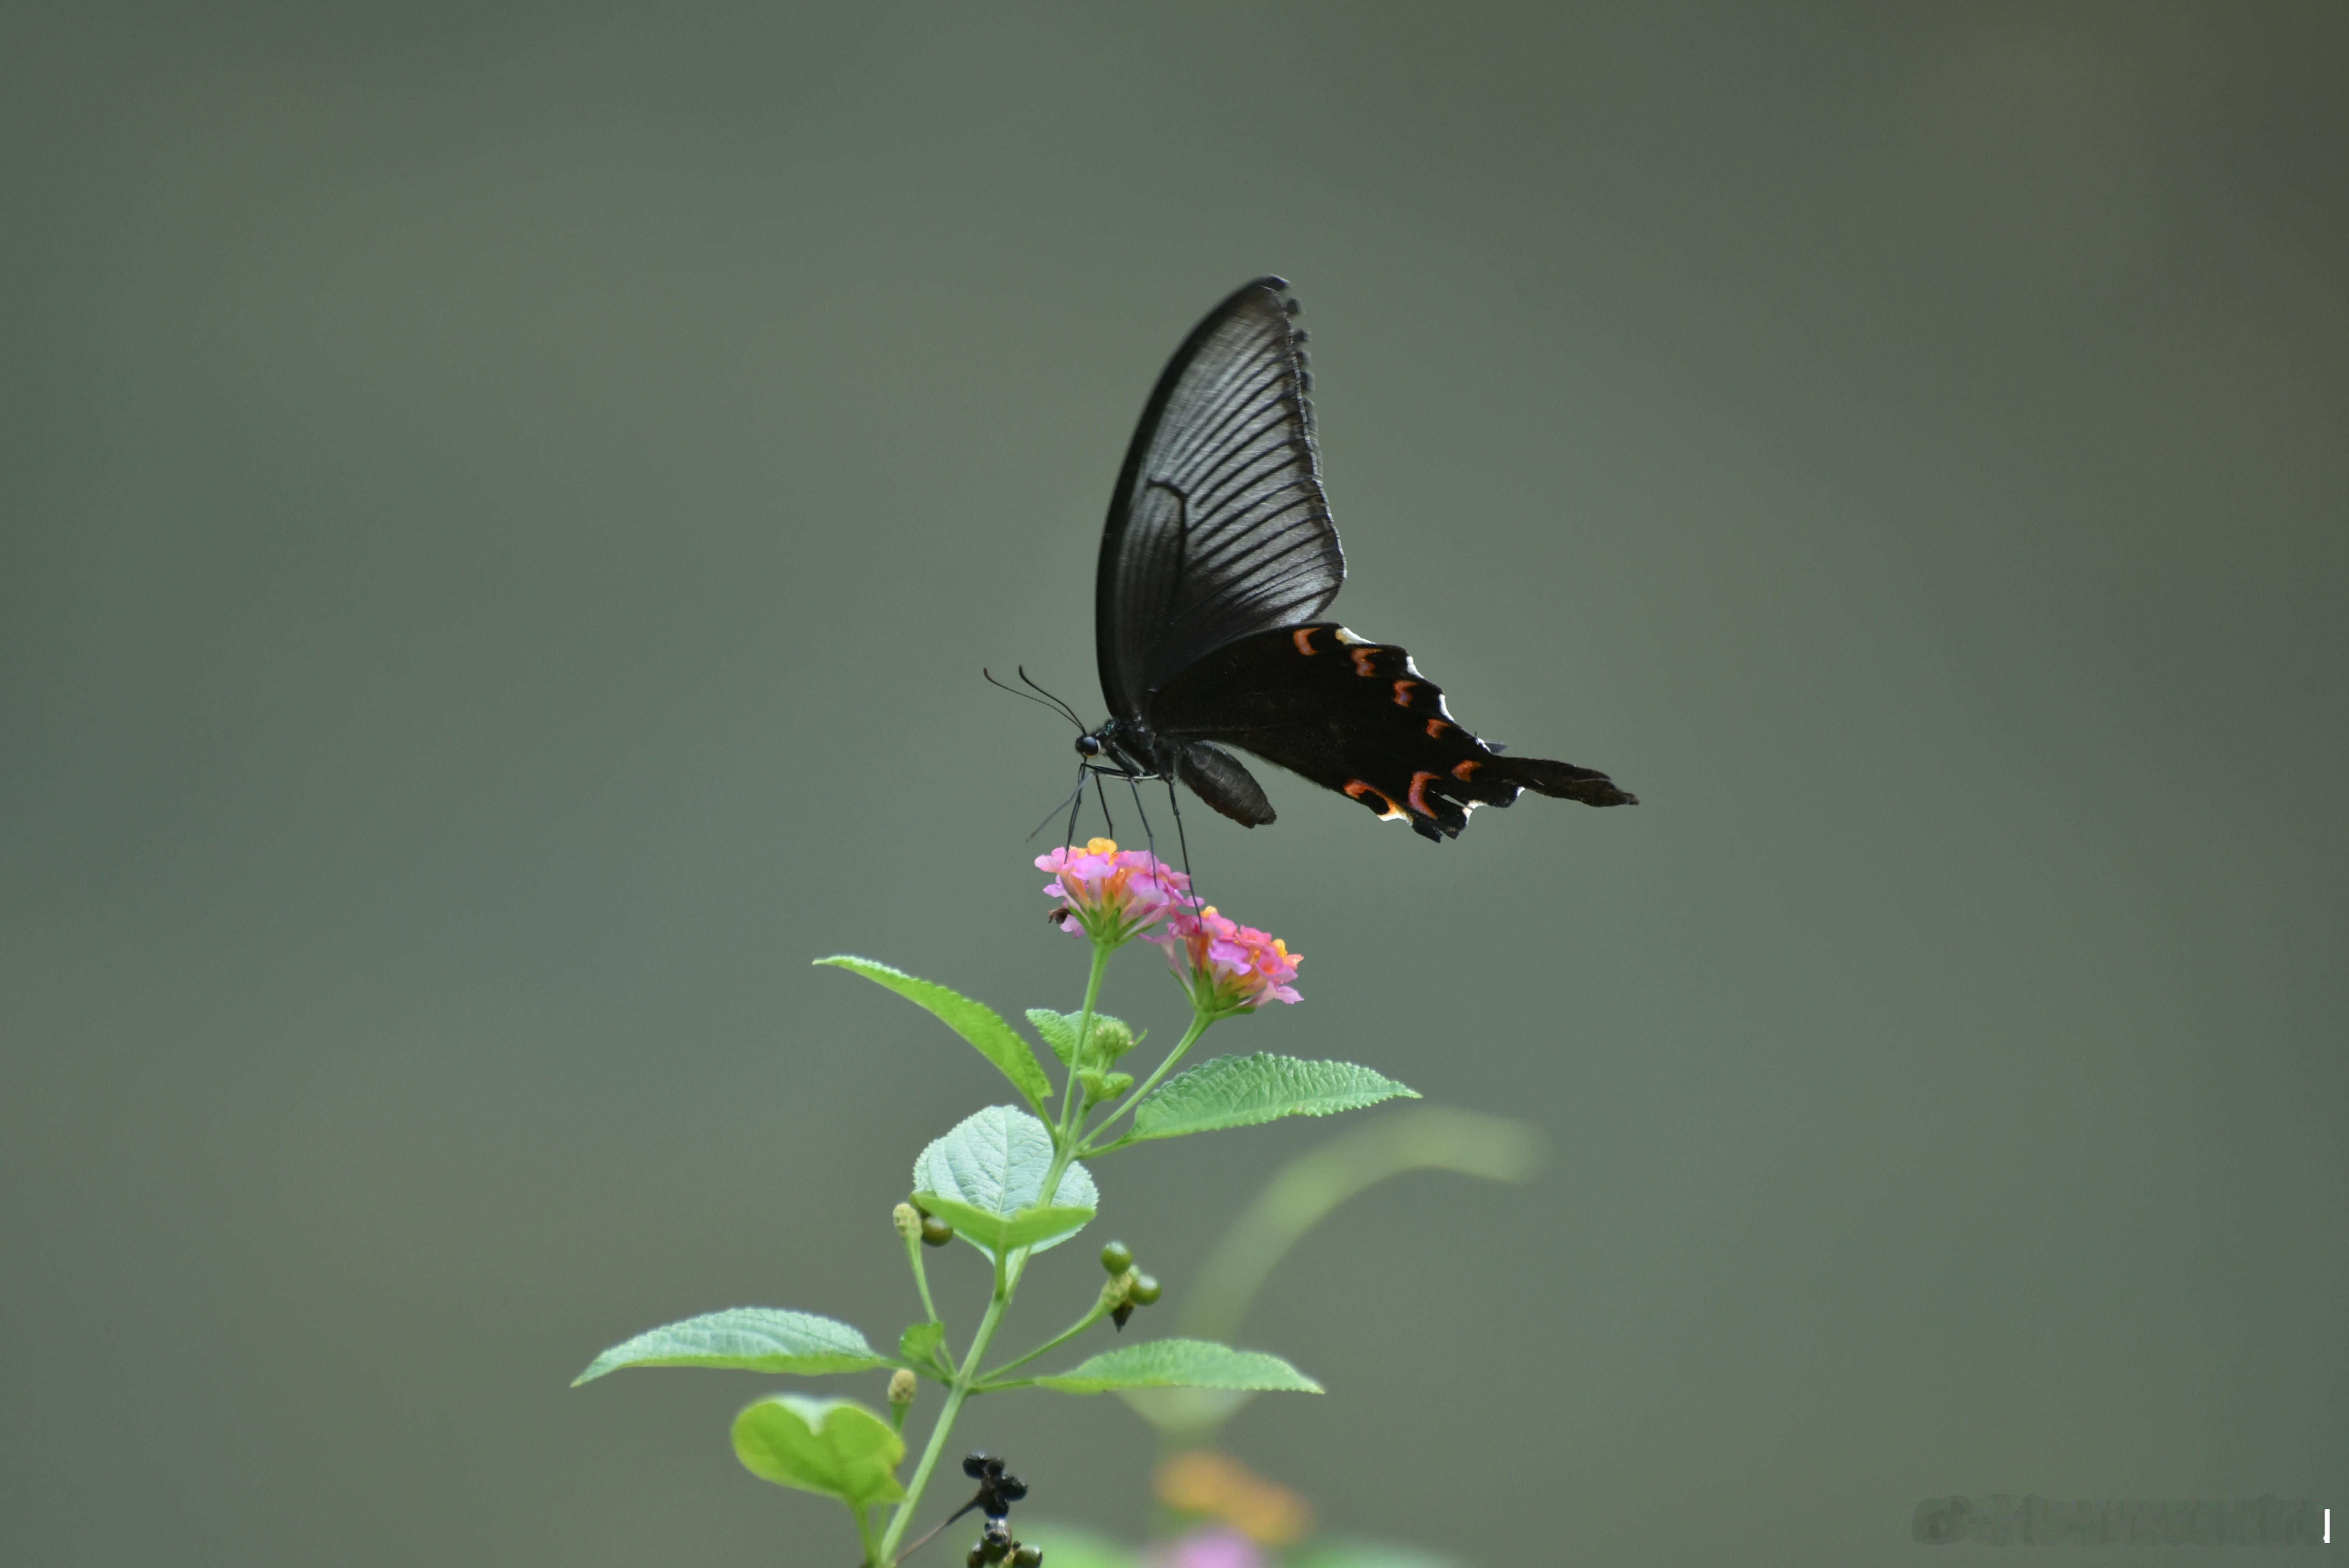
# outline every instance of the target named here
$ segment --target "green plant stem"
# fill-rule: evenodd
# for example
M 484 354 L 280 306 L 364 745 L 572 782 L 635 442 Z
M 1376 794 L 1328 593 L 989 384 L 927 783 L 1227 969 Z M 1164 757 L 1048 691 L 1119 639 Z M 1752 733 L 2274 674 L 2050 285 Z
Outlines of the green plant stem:
M 1098 1153 L 1116 1145 L 1104 1146 L 1098 1141 L 1118 1118 L 1135 1109 L 1216 1020 L 1216 1016 L 1195 1011 L 1194 1020 L 1180 1041 L 1141 1086 L 1127 1096 L 1123 1104 L 1102 1119 L 1079 1150 L 1080 1155 Z
M 1092 1023 L 1109 958 L 1116 949 L 1094 943 L 1092 948 L 1090 968 L 1072 1058 L 1066 1066 L 1067 1076 L 1059 1126 L 1054 1129 L 1056 1145 L 1065 1146 L 1081 1113 L 1073 1109 L 1078 1068 L 1083 1065 Z M 1049 1191 L 1042 1201 L 1051 1201 Z
M 915 1472 L 873 1556 L 876 1568 L 894 1563 L 894 1555 L 905 1532 L 964 1402 L 978 1389 L 978 1371 L 985 1353 L 1013 1297 L 1033 1248 L 1022 1248 L 1007 1262 L 998 1256 L 996 1284 L 969 1348 L 958 1367 Z M 1065 1137 L 1061 1140 L 1041 1188 L 1039 1203 L 1050 1204 L 1075 1154 Z M 1092 980 L 1088 988 L 1088 1009 L 1097 989 L 1104 954 L 1097 954 Z
M 918 1233 L 905 1239 L 908 1261 L 928 1322 L 942 1325 L 943 1320 L 936 1308 L 927 1281 L 922 1254 L 925 1244 Z
M 1083 1333 L 1112 1310 L 1106 1293 L 1098 1294 L 1094 1306 L 1082 1317 L 1063 1332 L 1019 1357 L 989 1370 L 980 1379 L 978 1391 L 987 1392 L 994 1391 L 996 1378 L 1033 1360 Z

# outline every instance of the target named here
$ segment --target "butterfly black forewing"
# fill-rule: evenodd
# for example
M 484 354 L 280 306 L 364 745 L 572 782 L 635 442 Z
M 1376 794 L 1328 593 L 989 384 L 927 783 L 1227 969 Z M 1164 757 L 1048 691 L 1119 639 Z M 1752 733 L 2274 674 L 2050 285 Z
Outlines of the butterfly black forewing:
M 1150 693 L 1213 648 L 1251 632 L 1312 620 L 1333 600 L 1343 579 L 1343 559 L 1319 478 L 1295 310 L 1282 280 L 1267 276 L 1241 287 L 1209 313 L 1174 354 L 1157 383 L 1129 446 L 1105 525 L 1097 579 L 1097 650 L 1103 691 L 1116 717 L 1138 723 Z
M 1344 562 L 1320 484 L 1296 310 L 1280 279 L 1266 277 L 1236 291 L 1195 329 L 1163 372 L 1128 449 L 1104 531 L 1097 586 L 1097 653 L 1112 720 L 1079 745 L 1087 756 L 1106 752 L 1132 771 L 1180 779 L 1224 814 L 1252 827 L 1274 820 L 1273 809 L 1244 766 L 1216 743 L 1234 745 L 1348 796 L 1433 840 L 1457 835 L 1476 804 L 1509 805 L 1524 789 L 1599 806 L 1634 802 L 1601 773 L 1561 762 L 1503 756 L 1453 720 L 1441 692 L 1399 647 L 1369 643 L 1319 617 L 1338 593 Z

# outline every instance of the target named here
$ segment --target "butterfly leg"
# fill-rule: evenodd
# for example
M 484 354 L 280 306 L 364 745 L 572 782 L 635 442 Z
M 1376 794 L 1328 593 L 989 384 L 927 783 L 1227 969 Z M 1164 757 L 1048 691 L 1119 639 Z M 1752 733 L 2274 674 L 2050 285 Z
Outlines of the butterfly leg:
M 1075 830 L 1081 806 L 1087 774 L 1092 770 L 1081 761 L 1079 779 L 1070 802 L 1070 813 L 1068 828 L 1062 839 L 1065 845 L 1073 845 Z
M 1189 901 L 1194 913 L 1200 907 L 1200 901 L 1195 890 L 1194 875 L 1188 855 L 1187 845 L 1179 811 L 1179 797 L 1171 776 L 1165 781 L 1169 795 L 1169 801 L 1177 832 L 1179 852 L 1182 856 L 1186 881 L 1194 885 Z
M 1104 820 L 1104 835 L 1113 840 L 1115 836 L 1114 825 L 1106 799 L 1105 788 L 1102 782 L 1102 769 L 1089 767 Z

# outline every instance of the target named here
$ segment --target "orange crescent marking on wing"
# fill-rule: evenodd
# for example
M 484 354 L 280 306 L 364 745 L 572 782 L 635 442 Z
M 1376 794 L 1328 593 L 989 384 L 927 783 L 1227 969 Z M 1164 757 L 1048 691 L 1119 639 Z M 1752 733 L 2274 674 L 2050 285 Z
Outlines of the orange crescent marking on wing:
M 1374 656 L 1380 650 L 1376 645 L 1357 647 L 1350 650 L 1357 675 L 1369 678 L 1376 674 L 1373 665 Z
M 1408 794 L 1411 804 L 1414 810 L 1423 816 L 1433 818 L 1437 816 L 1437 812 L 1426 803 L 1423 793 L 1426 785 L 1434 780 L 1440 776 L 1433 772 L 1420 771 L 1414 773 Z
M 1462 761 L 1452 769 L 1454 778 L 1464 782 L 1470 780 L 1473 775 L 1481 766 L 1481 759 L 1471 758 Z
M 1409 707 L 1411 703 L 1410 693 L 1419 683 L 1412 680 L 1404 679 L 1394 682 L 1394 700 L 1397 706 Z
M 1430 718 L 1426 725 L 1426 733 L 1430 738 L 1439 738 L 1451 727 L 1445 720 L 1439 718 Z
M 1381 791 L 1358 779 L 1350 780 L 1342 789 L 1345 794 L 1359 800 L 1370 797 L 1375 797 L 1383 810 L 1382 815 L 1399 815 L 1392 799 Z
M 1314 655 L 1317 651 L 1311 645 L 1312 627 L 1298 628 L 1292 632 L 1292 640 L 1300 654 L 1309 656 Z

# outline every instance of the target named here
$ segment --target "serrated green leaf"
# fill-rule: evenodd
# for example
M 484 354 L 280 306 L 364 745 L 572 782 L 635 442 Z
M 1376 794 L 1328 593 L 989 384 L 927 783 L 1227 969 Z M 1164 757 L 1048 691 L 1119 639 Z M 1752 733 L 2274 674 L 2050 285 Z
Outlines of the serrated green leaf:
M 741 1307 L 704 1315 L 647 1331 L 602 1352 L 575 1380 L 574 1387 L 621 1368 L 646 1367 L 696 1367 L 810 1375 L 859 1371 L 890 1365 L 854 1327 L 823 1316 L 781 1309 Z
M 908 1327 L 901 1336 L 898 1351 L 903 1359 L 918 1367 L 928 1367 L 944 1340 L 946 1331 L 943 1323 L 920 1323 Z
M 1031 1026 L 1064 1066 L 1073 1066 L 1078 1037 L 1077 1023 L 1081 1015 L 1066 1015 L 1046 1008 L 1029 1008 L 1025 1014 Z
M 1321 1387 L 1278 1357 L 1190 1338 L 1140 1342 L 1092 1357 L 1066 1373 L 1037 1377 L 1036 1385 L 1071 1393 L 1095 1393 L 1126 1388 L 1177 1387 L 1262 1391 L 1323 1392 Z
M 1212 1059 L 1170 1078 L 1135 1108 L 1133 1130 L 1123 1141 L 1138 1141 L 1257 1124 L 1294 1115 L 1323 1116 L 1366 1107 L 1396 1098 L 1420 1098 L 1415 1091 L 1369 1068 L 1344 1062 L 1308 1060 L 1267 1053 Z
M 779 1395 L 757 1401 L 739 1414 L 731 1432 L 737 1457 L 750 1472 L 763 1480 L 841 1499 L 853 1508 L 902 1501 L 904 1493 L 893 1472 L 904 1456 L 904 1444 L 882 1417 L 854 1402 Z
M 1064 1065 L 1074 1066 L 1079 1026 L 1082 1020 L 1082 1013 L 1063 1014 L 1036 1007 L 1026 1012 L 1029 1021 Z M 1131 1027 L 1116 1017 L 1097 1012 L 1093 1016 L 1092 1035 L 1086 1054 L 1092 1063 L 1104 1064 L 1113 1062 L 1134 1047 L 1140 1038 Z
M 1040 1120 L 1007 1105 L 978 1111 L 926 1148 L 914 1168 L 914 1188 L 926 1208 L 932 1197 L 1004 1221 L 1016 1220 L 1026 1211 L 1044 1209 L 1042 1186 L 1053 1159 L 1050 1132 Z M 1071 1163 L 1063 1174 L 1050 1207 L 1092 1212 L 1098 1208 L 1098 1191 L 1082 1164 Z M 966 1228 L 941 1211 L 934 1210 L 976 1247 L 994 1257 L 998 1248 L 986 1238 L 989 1227 Z M 1073 1227 L 1032 1243 L 1040 1252 L 1074 1233 Z M 1030 1243 L 1005 1243 L 1007 1250 Z
M 866 959 L 847 955 L 818 959 L 817 964 L 843 968 L 864 976 L 909 999 L 947 1023 L 999 1068 L 1033 1108 L 1042 1110 L 1052 1099 L 1051 1086 L 1030 1047 L 991 1008 L 948 988 Z
M 1008 1216 L 996 1214 L 928 1191 L 915 1193 L 915 1202 L 991 1253 L 1040 1244 L 1066 1235 L 1082 1227 L 1094 1216 L 1092 1209 L 1061 1205 L 1026 1208 Z

